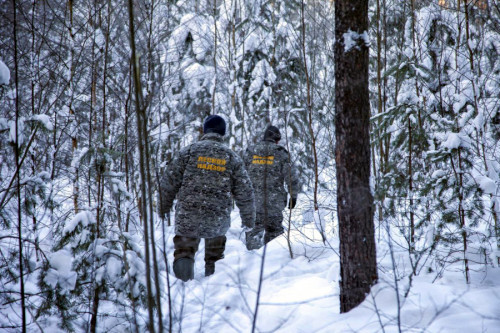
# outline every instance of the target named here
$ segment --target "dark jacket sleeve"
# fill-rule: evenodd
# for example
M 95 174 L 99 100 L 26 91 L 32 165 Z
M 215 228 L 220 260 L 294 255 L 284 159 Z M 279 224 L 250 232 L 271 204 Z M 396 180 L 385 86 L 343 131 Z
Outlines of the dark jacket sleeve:
M 171 209 L 175 198 L 182 184 L 184 171 L 189 158 L 189 149 L 185 148 L 179 152 L 179 153 L 168 166 L 166 171 L 160 180 L 159 199 L 159 212 L 160 217 L 164 217 Z
M 245 167 L 246 168 L 250 167 L 249 166 L 252 162 L 253 153 L 252 152 L 248 147 L 243 153 L 243 160 Z
M 245 168 L 242 160 L 235 154 L 234 154 L 232 162 L 233 163 L 232 182 L 232 191 L 236 204 L 239 208 L 243 226 L 249 228 L 253 228 L 255 223 L 255 205 L 254 192 L 251 181 Z

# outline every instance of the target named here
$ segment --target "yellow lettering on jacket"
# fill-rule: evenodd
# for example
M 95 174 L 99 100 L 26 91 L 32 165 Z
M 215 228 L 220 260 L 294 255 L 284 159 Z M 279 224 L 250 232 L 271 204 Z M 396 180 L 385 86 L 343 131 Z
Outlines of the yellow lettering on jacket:
M 253 155 L 253 159 L 252 164 L 263 165 L 272 165 L 274 162 L 274 156 L 263 156 Z
M 197 168 L 202 169 L 214 171 L 222 172 L 226 171 L 226 168 L 224 167 L 227 163 L 225 159 L 213 158 L 211 157 L 199 156 L 197 160 Z

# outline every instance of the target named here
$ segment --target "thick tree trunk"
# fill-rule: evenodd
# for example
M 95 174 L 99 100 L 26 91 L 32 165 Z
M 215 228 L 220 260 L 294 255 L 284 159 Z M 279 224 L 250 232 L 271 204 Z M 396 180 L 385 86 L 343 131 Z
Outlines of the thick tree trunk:
M 376 257 L 373 218 L 373 198 L 369 186 L 370 170 L 370 147 L 369 126 L 370 114 L 368 80 L 368 42 L 363 36 L 367 36 L 368 22 L 368 0 L 336 0 L 335 5 L 335 72 L 336 140 L 337 196 L 340 242 L 340 259 L 341 269 L 340 298 L 341 312 L 347 312 L 361 303 L 377 278 Z M 349 49 L 350 42 L 355 42 Z

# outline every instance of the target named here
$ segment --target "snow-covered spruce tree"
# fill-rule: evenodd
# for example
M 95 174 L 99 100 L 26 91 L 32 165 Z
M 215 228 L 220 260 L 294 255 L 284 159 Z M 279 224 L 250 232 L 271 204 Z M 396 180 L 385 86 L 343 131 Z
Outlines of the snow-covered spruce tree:
M 43 257 L 43 239 L 46 235 L 44 228 L 50 209 L 55 206 L 51 183 L 55 169 L 52 141 L 55 127 L 52 118 L 59 104 L 55 96 L 61 93 L 59 76 L 63 71 L 57 60 L 46 51 L 50 40 L 46 38 L 49 28 L 40 22 L 40 18 L 44 16 L 39 7 L 29 1 L 5 2 L 0 11 L 1 18 L 0 34 L 5 37 L 0 43 L 0 58 L 2 62 L 2 84 L 0 95 L 0 234 L 0 250 L 2 254 L 0 264 L 0 282 L 5 293 L 0 296 L 3 300 L 0 309 L 0 326 L 25 331 L 31 329 L 31 313 L 36 308 L 38 297 L 25 292 L 24 286 L 34 282 L 38 273 L 38 265 Z M 54 12 L 45 16 L 47 20 L 58 16 L 58 9 L 56 5 Z M 20 314 L 19 320 L 12 319 L 12 312 Z M 55 44 L 54 50 L 62 49 L 61 45 Z
M 312 42 L 315 38 L 307 36 L 305 40 L 302 39 L 302 22 L 300 14 L 301 1 L 243 1 L 238 8 L 233 1 L 228 1 L 224 7 L 233 9 L 233 16 L 221 10 L 224 15 L 221 21 L 226 22 L 225 29 L 233 37 L 229 51 L 231 63 L 229 70 L 231 76 L 229 91 L 232 95 L 232 101 L 230 114 L 233 145 L 237 151 L 261 139 L 266 124 L 273 123 L 282 129 L 283 139 L 281 143 L 290 149 L 305 180 L 306 170 L 311 175 L 312 165 L 311 140 L 308 125 L 309 120 L 306 105 L 307 98 L 305 69 L 306 63 L 304 56 L 320 58 L 318 50 L 312 50 Z M 313 23 L 307 20 L 306 32 L 313 31 Z M 317 47 L 321 44 L 317 42 L 313 47 Z M 311 59 L 308 66 L 313 67 Z M 323 110 L 319 105 L 314 107 Z M 313 79 L 311 74 L 311 88 Z
M 79 211 L 90 211 L 99 226 L 95 241 L 107 243 L 116 257 L 122 251 L 122 262 L 125 268 L 125 254 L 141 258 L 140 251 L 133 255 L 129 248 L 140 249 L 130 244 L 139 227 L 137 222 L 136 197 L 132 198 L 136 168 L 130 147 L 134 145 L 135 135 L 128 133 L 129 101 L 129 63 L 122 60 L 127 57 L 128 38 L 120 19 L 125 13 L 121 6 L 113 6 L 112 1 L 102 4 L 70 1 L 66 2 L 46 2 L 16 1 L 18 20 L 18 74 L 16 80 L 12 74 L 11 85 L 2 87 L 0 111 L 0 136 L 1 168 L 0 180 L 1 184 L 2 253 L 22 257 L 24 276 L 27 282 L 43 281 L 52 262 L 58 265 L 57 255 L 52 255 L 55 243 L 62 242 L 64 228 Z M 53 318 L 43 309 L 49 296 L 43 288 L 40 294 L 26 296 L 27 313 L 32 314 L 41 327 L 50 326 Z M 99 297 L 105 302 L 115 302 L 118 307 L 128 302 L 131 288 L 121 289 L 106 277 L 97 282 L 106 284 Z M 11 142 L 14 115 L 14 82 L 18 84 L 19 100 L 18 132 L 20 171 L 16 174 Z M 18 286 L 11 288 L 8 284 L 16 281 L 20 274 L 11 263 L 13 257 L 8 255 L 2 265 L 2 278 L 8 278 L 4 296 L 8 298 L 19 294 Z M 10 233 L 16 220 L 22 222 L 23 256 L 16 254 Z M 0 57 L 12 70 L 14 62 L 13 42 L 10 37 L 1 43 Z M 12 36 L 12 6 L 2 6 L 1 16 L 10 19 L 1 21 L 2 36 Z M 95 277 L 98 269 L 108 264 L 97 259 L 93 246 L 87 252 L 64 258 L 76 262 L 81 257 L 94 258 L 95 269 L 90 273 Z M 18 312 L 19 302 L 7 302 L 9 308 L 2 308 L 2 325 L 19 327 L 20 323 L 5 322 L 10 310 Z M 126 187 L 129 199 L 115 199 L 117 188 Z M 68 296 L 77 311 L 82 310 L 77 296 Z M 13 186 L 20 175 L 21 195 L 16 196 Z M 89 324 L 86 316 L 73 323 L 80 327 Z M 144 269 L 135 267 L 136 275 L 135 279 L 143 279 Z M 71 267 L 64 265 L 60 269 L 71 271 Z M 21 200 L 20 208 L 15 204 L 19 196 Z M 92 309 L 87 306 L 85 312 L 90 313 Z M 102 312 L 96 307 L 95 315 Z
M 499 221 L 499 213 L 500 175 L 498 165 L 498 130 L 494 123 L 500 119 L 498 100 L 498 80 L 494 79 L 498 74 L 500 67 L 500 47 L 498 43 L 500 32 L 496 26 L 500 17 L 500 9 L 497 4 L 489 4 L 483 1 L 474 3 L 466 4 L 464 11 L 465 36 L 464 43 L 467 53 L 468 66 L 473 74 L 465 77 L 469 79 L 473 91 L 471 103 L 474 110 L 473 127 L 470 136 L 474 144 L 474 151 L 478 158 L 473 174 L 474 179 L 484 195 L 484 201 L 486 212 L 484 217 L 486 224 L 482 229 L 481 239 L 479 241 L 480 251 L 487 255 L 484 261 L 488 262 L 488 253 L 492 253 L 491 258 L 494 264 L 500 264 L 500 242 L 498 225 Z
M 488 112 L 480 92 L 488 92 L 488 79 L 483 79 L 477 66 L 483 56 L 479 35 L 470 34 L 473 28 L 467 18 L 474 9 L 471 5 L 461 9 L 459 1 L 454 6 L 450 6 L 438 13 L 430 11 L 430 6 L 421 10 L 422 15 L 429 18 L 431 28 L 427 34 L 434 45 L 430 51 L 434 72 L 442 73 L 432 82 L 433 96 L 429 100 L 435 122 L 431 137 L 431 147 L 427 155 L 429 165 L 432 165 L 431 181 L 422 194 L 431 193 L 431 188 L 438 191 L 432 204 L 438 211 L 438 236 L 444 247 L 439 253 L 446 254 L 438 256 L 438 262 L 445 265 L 455 260 L 463 260 L 465 279 L 470 282 L 469 270 L 471 265 L 480 262 L 481 250 L 485 248 L 485 221 L 494 218 L 492 211 L 485 206 L 486 198 L 485 193 L 491 195 L 494 189 L 487 185 L 489 177 L 486 176 L 488 154 L 483 148 L 495 142 L 486 143 L 484 133 L 489 131 L 483 116 Z M 456 255 L 457 250 L 462 253 L 461 257 Z
M 97 238 L 97 225 L 95 217 L 88 211 L 83 210 L 67 223 L 62 232 L 62 238 L 58 240 L 44 264 L 39 279 L 39 286 L 43 296 L 43 301 L 37 311 L 36 316 L 41 323 L 45 320 L 55 323 L 64 330 L 89 329 L 90 318 L 80 316 L 82 312 L 88 312 L 88 301 L 93 298 L 95 287 L 99 286 L 99 297 L 105 302 L 111 302 L 114 306 L 124 308 L 121 320 L 126 319 L 124 325 L 129 326 L 131 322 L 137 324 L 137 319 L 133 317 L 138 305 L 144 306 L 145 300 L 145 283 L 143 275 L 144 265 L 139 244 L 139 240 L 126 233 L 120 232 L 117 227 L 109 231 L 107 239 Z M 99 327 L 107 327 L 105 322 Z
M 297 101 L 296 107 L 289 112 L 288 133 L 291 142 L 290 147 L 293 153 L 294 158 L 297 157 L 297 167 L 301 172 L 304 183 L 304 188 L 312 188 L 312 193 L 308 207 L 309 213 L 305 216 L 310 216 L 315 209 L 324 208 L 323 212 L 334 209 L 335 204 L 332 200 L 332 196 L 323 192 L 328 189 L 324 184 L 335 179 L 335 175 L 325 173 L 332 165 L 332 157 L 334 153 L 334 126 L 335 93 L 331 88 L 335 81 L 334 60 L 332 56 L 335 40 L 332 22 L 334 22 L 334 2 L 312 2 L 298 1 L 297 6 L 298 26 L 297 30 L 300 58 L 300 64 L 303 71 L 297 75 L 297 87 L 290 87 L 301 94 Z M 315 219 L 316 226 L 320 231 L 324 240 L 325 222 L 323 216 L 317 215 Z
M 500 23 L 500 6 L 492 4 L 486 13 L 485 23 L 482 27 L 486 28 L 484 33 L 483 56 L 481 60 L 482 74 L 484 78 L 488 78 L 484 91 L 485 125 L 486 129 L 484 134 L 490 143 L 485 147 L 485 151 L 489 153 L 486 163 L 487 167 L 487 176 L 498 184 L 500 181 L 500 166 L 498 161 L 500 161 L 500 106 L 498 102 L 498 98 L 500 90 L 500 81 L 492 79 L 500 75 L 500 49 L 499 36 L 500 32 L 498 26 Z M 492 218 L 490 225 L 491 235 L 496 238 L 496 265 L 500 266 L 500 206 L 499 191 L 498 188 L 490 194 L 490 202 L 488 205 L 492 210 Z
M 166 64 L 172 64 L 169 69 L 172 74 L 170 78 L 171 82 L 167 95 L 169 100 L 167 109 L 170 117 L 175 117 L 170 122 L 175 129 L 177 138 L 184 138 L 188 140 L 182 146 L 200 137 L 202 133 L 202 123 L 205 117 L 212 113 L 213 86 L 215 73 L 213 55 L 214 50 L 213 17 L 205 10 L 195 11 L 195 5 L 184 7 L 184 11 L 180 12 L 181 17 L 168 42 L 166 53 Z M 196 3 L 204 8 L 210 8 L 209 3 Z M 186 8 L 190 8 L 192 10 L 186 13 Z
M 276 119 L 276 114 L 273 115 L 273 91 L 272 87 L 276 80 L 276 74 L 272 65 L 274 61 L 273 19 L 275 19 L 271 1 L 244 1 L 239 9 L 241 20 L 242 29 L 241 33 L 245 36 L 237 50 L 235 69 L 236 75 L 235 117 L 241 120 L 241 127 L 233 128 L 239 140 L 241 132 L 241 142 L 243 146 L 254 143 L 259 139 L 266 125 Z
M 135 169 L 130 147 L 133 147 L 136 135 L 128 131 L 130 119 L 129 105 L 126 97 L 129 90 L 130 74 L 129 64 L 121 59 L 127 57 L 128 38 L 119 18 L 127 13 L 124 9 L 110 11 L 110 6 L 90 7 L 80 3 L 75 7 L 74 26 L 81 33 L 74 36 L 76 40 L 74 53 L 86 58 L 85 61 L 74 61 L 74 99 L 71 105 L 75 108 L 78 118 L 70 133 L 75 133 L 78 145 L 73 154 L 73 159 L 66 160 L 66 166 L 71 165 L 73 170 L 79 170 L 79 179 L 77 183 L 80 190 L 77 199 L 79 209 L 89 210 L 95 216 L 96 226 L 94 243 L 87 249 L 87 253 L 74 254 L 93 260 L 90 282 L 94 283 L 94 294 L 89 286 L 84 294 L 92 300 L 87 311 L 92 314 L 92 318 L 79 318 L 75 325 L 81 326 L 106 327 L 108 320 L 100 322 L 98 318 L 106 319 L 107 313 L 100 310 L 99 299 L 106 304 L 113 301 L 116 306 L 130 307 L 124 313 L 136 326 L 143 324 L 133 319 L 134 313 L 144 304 L 138 299 L 142 291 L 132 284 L 127 284 L 126 289 L 121 281 L 116 282 L 104 273 L 104 278 L 97 279 L 100 270 L 106 269 L 110 252 L 116 257 L 127 272 L 127 264 L 134 273 L 133 279 L 143 279 L 144 270 L 127 263 L 127 256 L 141 258 L 140 252 L 132 253 L 131 248 L 139 251 L 139 246 L 130 244 L 129 237 L 135 237 L 138 228 L 137 213 L 134 203 L 138 198 L 127 194 L 127 201 L 122 194 L 121 199 L 115 199 L 118 192 L 129 193 L 136 193 L 134 179 Z M 55 224 L 52 235 L 55 240 L 62 237 L 61 233 L 71 216 L 66 210 L 64 219 Z M 105 242 L 112 250 L 102 252 L 104 259 L 100 261 L 95 250 L 95 243 Z M 91 26 L 86 25 L 86 17 L 92 17 Z M 64 140 L 66 144 L 71 148 L 72 140 Z M 45 312 L 40 318 L 48 318 Z M 77 296 L 74 303 L 79 304 Z
M 171 36 L 173 31 L 180 21 L 180 10 L 173 1 L 155 3 L 154 12 L 152 11 L 153 22 L 151 26 L 150 38 L 148 43 L 149 49 L 148 64 L 152 62 L 151 66 L 147 65 L 148 70 L 146 82 L 154 81 L 154 85 L 150 86 L 148 92 L 150 103 L 149 120 L 150 120 L 152 151 L 155 156 L 153 163 L 157 171 L 161 164 L 170 161 L 173 155 L 173 152 L 179 150 L 179 140 L 183 135 L 183 127 L 176 127 L 179 123 L 180 116 L 173 111 L 180 111 L 178 108 L 178 102 L 172 98 L 173 94 L 172 85 L 176 85 L 177 71 L 177 62 L 167 62 L 169 52 L 176 51 L 169 49 L 168 41 Z
M 485 178 L 484 168 L 491 153 L 479 148 L 493 146 L 496 142 L 487 140 L 481 133 L 491 133 L 491 127 L 485 127 L 484 114 L 491 114 L 491 103 L 482 102 L 482 94 L 475 94 L 474 81 L 483 87 L 479 91 L 487 92 L 490 85 L 487 80 L 478 80 L 480 72 L 472 70 L 470 60 L 465 55 L 470 54 L 464 41 L 465 31 L 458 22 L 465 22 L 464 14 L 453 8 L 443 8 L 430 4 L 424 7 L 411 9 L 418 25 L 406 24 L 403 47 L 397 56 L 397 60 L 385 75 L 396 76 L 396 93 L 393 106 L 374 120 L 380 133 L 385 132 L 389 134 L 390 150 L 377 190 L 380 199 L 385 200 L 386 213 L 407 222 L 401 226 L 403 234 L 408 235 L 409 245 L 414 244 L 417 256 L 436 248 L 437 240 L 441 243 L 439 264 L 446 264 L 454 260 L 463 260 L 467 280 L 468 261 L 472 253 L 479 253 L 478 249 L 470 250 L 470 242 L 484 248 L 484 220 L 490 220 L 494 224 L 494 210 L 485 210 L 483 191 L 488 187 L 490 205 L 493 189 L 483 184 L 492 182 Z M 419 43 L 418 53 L 410 43 L 410 37 Z M 457 251 L 463 252 L 462 259 L 451 256 Z M 478 59 L 483 59 L 479 51 L 474 51 Z M 410 231 L 413 224 L 414 229 L 413 238 Z M 414 273 L 421 268 L 414 265 Z M 490 111 L 484 111 L 487 104 Z M 470 33 L 469 39 L 475 37 Z
M 62 174 L 54 172 L 60 182 L 72 180 L 73 196 L 70 213 L 66 204 L 56 214 L 64 216 L 50 227 L 51 243 L 44 244 L 45 256 L 39 281 L 44 298 L 36 314 L 38 320 L 43 323 L 50 323 L 53 318 L 47 305 L 56 298 L 61 300 L 61 308 L 59 312 L 60 324 L 66 327 L 87 327 L 92 321 L 90 317 L 74 315 L 83 309 L 94 316 L 94 326 L 97 325 L 98 301 L 100 297 L 108 298 L 109 290 L 120 290 L 107 282 L 108 276 L 102 272 L 108 261 L 108 252 L 104 251 L 100 259 L 96 250 L 99 242 L 113 249 L 115 257 L 122 248 L 118 246 L 118 231 L 113 235 L 113 224 L 109 223 L 115 221 L 115 210 L 108 209 L 112 187 L 116 185 L 110 174 L 113 160 L 119 156 L 113 147 L 122 138 L 114 135 L 117 128 L 123 128 L 116 122 L 110 129 L 108 119 L 120 109 L 120 97 L 108 91 L 126 91 L 126 80 L 122 73 L 129 73 L 127 64 L 120 68 L 116 50 L 120 50 L 120 41 L 127 41 L 126 36 L 120 38 L 120 27 L 115 19 L 121 14 L 111 15 L 109 5 L 99 7 L 70 2 L 73 6 L 63 7 L 62 15 L 70 26 L 69 35 L 65 35 L 67 48 L 60 54 L 66 54 L 66 73 L 60 76 L 67 81 L 60 87 L 70 87 L 62 97 L 62 112 L 58 113 L 62 120 L 71 120 L 69 126 L 60 124 L 63 129 L 54 141 L 72 153 L 73 159 L 66 158 L 63 165 L 57 165 L 75 173 L 73 174 Z M 86 218 L 87 223 L 82 226 L 75 226 L 75 235 L 68 231 L 68 225 L 72 215 L 76 214 L 75 219 L 85 220 L 78 212 L 81 208 L 83 213 L 94 218 Z M 65 279 L 65 272 L 80 279 L 78 283 L 68 285 L 61 281 Z M 117 82 L 124 85 L 110 89 L 109 84 Z M 116 49 L 110 47 L 109 38 L 114 38 Z M 81 242 L 70 239 L 72 235 L 79 238 Z M 65 310 L 65 303 L 72 305 Z M 53 275 L 58 275 L 60 279 L 53 279 Z M 110 67 L 114 73 L 111 77 Z M 124 295 L 130 294 L 126 289 Z
M 429 50 L 432 46 L 429 42 L 421 43 L 422 39 L 419 22 L 415 9 L 407 6 L 401 14 L 406 11 L 411 14 L 397 16 L 403 21 L 398 24 L 406 27 L 400 35 L 395 38 L 402 41 L 395 50 L 397 59 L 392 59 L 388 68 L 385 73 L 384 81 L 396 85 L 396 90 L 392 101 L 383 108 L 379 106 L 377 116 L 373 117 L 374 131 L 377 135 L 376 140 L 378 160 L 376 187 L 377 199 L 385 205 L 380 208 L 386 217 L 392 217 L 401 222 L 396 226 L 407 241 L 407 248 L 414 255 L 418 253 L 416 257 L 417 263 L 423 250 L 430 248 L 431 244 L 421 244 L 416 252 L 417 243 L 421 238 L 426 229 L 422 227 L 428 223 L 425 202 L 418 194 L 428 178 L 429 168 L 424 158 L 428 148 L 430 129 L 433 122 L 431 111 L 428 107 L 429 99 L 429 92 L 427 88 L 434 79 L 431 74 Z

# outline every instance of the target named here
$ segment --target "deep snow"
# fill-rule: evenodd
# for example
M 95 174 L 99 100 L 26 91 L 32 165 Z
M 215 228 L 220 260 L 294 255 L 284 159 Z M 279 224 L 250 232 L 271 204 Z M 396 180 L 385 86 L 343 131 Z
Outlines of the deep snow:
M 378 233 L 377 251 L 379 270 L 379 282 L 361 305 L 346 314 L 339 314 L 339 273 L 338 236 L 331 227 L 327 231 L 329 238 L 325 246 L 313 223 L 292 230 L 291 235 L 294 258 L 291 260 L 286 238 L 282 236 L 268 244 L 266 251 L 262 288 L 258 312 L 256 332 L 400 332 L 466 332 L 500 333 L 500 268 L 479 264 L 472 266 L 471 283 L 466 285 L 461 262 L 449 266 L 439 277 L 436 271 L 421 270 L 418 276 L 412 278 L 412 285 L 408 291 L 409 279 L 402 271 L 409 272 L 410 266 L 406 251 L 397 245 L 399 240 L 392 234 L 400 300 L 399 318 L 392 261 L 384 232 Z M 251 332 L 261 265 L 264 249 L 253 251 L 246 250 L 238 213 L 234 211 L 232 226 L 228 234 L 225 258 L 217 263 L 215 275 L 204 278 L 204 249 L 202 241 L 196 256 L 195 279 L 185 284 L 171 275 L 173 306 L 172 312 L 175 319 L 174 332 Z M 169 229 L 169 260 L 172 261 L 172 245 L 173 229 Z M 301 220 L 300 208 L 293 213 L 293 221 Z M 167 302 L 164 302 L 164 313 L 168 312 Z

